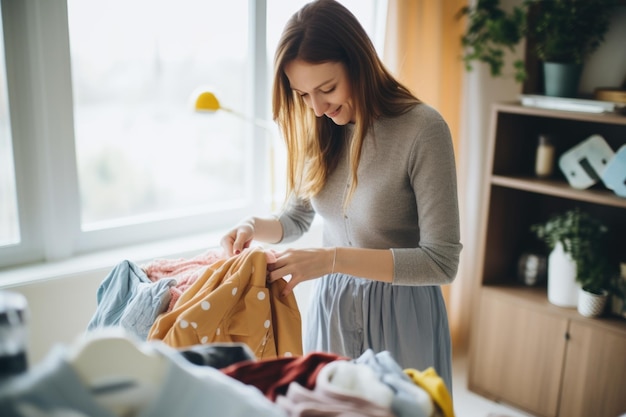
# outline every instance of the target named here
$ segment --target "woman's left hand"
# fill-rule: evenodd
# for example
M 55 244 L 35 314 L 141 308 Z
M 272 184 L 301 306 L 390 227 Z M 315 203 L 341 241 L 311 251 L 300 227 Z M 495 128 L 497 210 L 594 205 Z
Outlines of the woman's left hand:
M 280 252 L 278 251 L 274 252 L 276 259 L 275 263 L 268 264 L 268 281 L 273 282 L 279 279 L 290 276 L 290 278 L 282 294 L 286 295 L 290 293 L 296 285 L 302 282 L 320 277 L 332 272 L 334 254 L 335 248 L 314 248 L 310 249 L 290 249 Z

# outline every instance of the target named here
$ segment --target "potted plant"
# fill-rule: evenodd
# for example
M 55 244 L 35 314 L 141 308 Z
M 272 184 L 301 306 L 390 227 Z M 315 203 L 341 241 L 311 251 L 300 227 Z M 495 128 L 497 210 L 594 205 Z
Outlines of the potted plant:
M 603 43 L 605 34 L 608 30 L 612 10 L 617 4 L 617 0 L 524 0 L 520 6 L 514 6 L 508 12 L 501 8 L 499 0 L 478 0 L 475 6 L 468 6 L 461 9 L 458 16 L 469 18 L 467 28 L 461 40 L 464 50 L 463 59 L 466 65 L 466 69 L 471 70 L 474 61 L 488 63 L 492 76 L 502 76 L 507 51 L 514 52 L 523 39 L 530 43 L 531 50 L 544 66 L 544 87 L 546 95 L 575 96 L 584 61 L 590 55 Z M 571 73 L 566 72 L 565 79 L 572 87 L 553 87 L 553 81 L 560 79 L 553 74 L 564 65 L 574 68 Z M 513 63 L 516 81 L 521 82 L 527 78 L 526 68 L 522 59 L 516 59 Z
M 606 256 L 605 241 L 608 229 L 602 222 L 576 207 L 559 214 L 554 215 L 545 222 L 532 225 L 530 229 L 538 238 L 544 241 L 550 251 L 548 262 L 548 300 L 554 304 L 566 307 L 578 307 L 580 311 L 586 299 L 579 296 L 579 290 L 601 296 L 602 304 L 592 313 L 581 312 L 583 315 L 596 315 L 601 312 L 608 297 L 611 286 L 612 272 L 609 261 Z

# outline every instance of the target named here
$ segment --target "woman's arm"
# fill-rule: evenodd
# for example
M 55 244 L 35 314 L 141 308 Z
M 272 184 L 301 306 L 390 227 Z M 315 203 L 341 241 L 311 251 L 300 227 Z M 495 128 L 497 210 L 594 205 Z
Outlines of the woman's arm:
M 342 247 L 331 248 L 291 249 L 276 253 L 277 259 L 275 263 L 268 265 L 270 282 L 289 276 L 291 277 L 283 293 L 285 295 L 292 291 L 295 286 L 302 282 L 320 277 L 326 274 L 341 272 L 352 276 L 385 282 L 392 282 L 393 276 L 393 255 L 391 250 Z
M 336 254 L 334 272 L 339 272 L 350 275 L 384 282 L 392 282 L 394 270 L 393 261 L 393 254 L 391 250 L 379 249 L 370 249 L 346 247 L 337 247 Z

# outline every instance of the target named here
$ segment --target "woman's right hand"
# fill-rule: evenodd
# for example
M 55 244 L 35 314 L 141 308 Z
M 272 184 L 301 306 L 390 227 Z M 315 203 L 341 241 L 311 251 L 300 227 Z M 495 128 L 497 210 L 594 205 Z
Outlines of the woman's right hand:
M 220 243 L 225 252 L 228 257 L 239 254 L 245 249 L 250 247 L 250 245 L 254 238 L 255 230 L 251 222 L 246 221 L 238 225 L 230 231 L 221 239 Z

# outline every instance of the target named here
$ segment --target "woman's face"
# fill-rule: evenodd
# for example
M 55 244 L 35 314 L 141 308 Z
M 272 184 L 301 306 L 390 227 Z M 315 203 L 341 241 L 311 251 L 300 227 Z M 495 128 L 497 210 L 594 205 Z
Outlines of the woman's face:
M 290 83 L 291 88 L 301 96 L 307 106 L 312 109 L 317 117 L 325 116 L 331 119 L 338 125 L 344 125 L 355 121 L 355 114 L 351 94 L 351 88 L 346 69 L 342 62 L 330 62 L 319 64 L 313 64 L 297 59 L 285 65 L 285 73 Z

